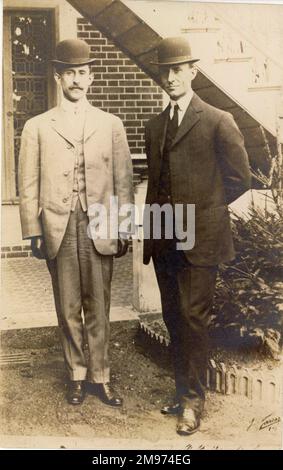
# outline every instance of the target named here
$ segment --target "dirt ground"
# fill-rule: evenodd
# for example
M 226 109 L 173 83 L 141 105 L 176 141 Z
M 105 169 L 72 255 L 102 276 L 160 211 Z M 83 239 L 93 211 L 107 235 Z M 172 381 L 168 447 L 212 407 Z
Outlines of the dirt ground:
M 227 449 L 281 448 L 281 408 L 272 406 L 268 403 L 255 403 L 245 397 L 223 395 L 209 392 L 200 431 L 189 437 L 180 437 L 175 432 L 176 418 L 161 415 L 160 408 L 163 404 L 171 400 L 174 394 L 174 385 L 169 353 L 167 350 L 151 343 L 140 333 L 138 321 L 111 323 L 111 360 L 112 380 L 117 390 L 124 399 L 124 406 L 120 409 L 114 409 L 101 403 L 97 397 L 88 395 L 81 406 L 75 407 L 68 404 L 65 399 L 66 389 L 66 379 L 57 328 L 37 328 L 26 330 L 13 330 L 2 333 L 2 353 L 25 353 L 31 356 L 32 362 L 31 367 L 16 365 L 2 368 L 0 390 L 1 428 L 0 447 L 65 448 L 91 448 L 178 449 L 218 448 Z M 271 417 L 273 423 L 268 427 L 262 427 L 262 423 L 267 416 Z M 266 367 L 272 367 L 270 361 Z

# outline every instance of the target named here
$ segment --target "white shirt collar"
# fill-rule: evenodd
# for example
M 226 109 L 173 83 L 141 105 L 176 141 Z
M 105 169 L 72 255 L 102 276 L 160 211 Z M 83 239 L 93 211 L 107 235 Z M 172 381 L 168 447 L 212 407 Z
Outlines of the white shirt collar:
M 171 107 L 174 109 L 174 107 L 176 104 L 177 103 L 179 107 L 179 109 L 183 114 L 186 111 L 190 103 L 193 96 L 193 90 L 189 90 L 187 94 L 183 96 L 176 101 L 172 100 L 170 100 Z
M 70 101 L 63 96 L 62 95 L 61 103 L 60 105 L 63 110 L 72 113 L 76 114 L 79 113 L 84 113 L 89 105 L 89 103 L 86 97 L 83 98 L 77 102 L 74 102 Z

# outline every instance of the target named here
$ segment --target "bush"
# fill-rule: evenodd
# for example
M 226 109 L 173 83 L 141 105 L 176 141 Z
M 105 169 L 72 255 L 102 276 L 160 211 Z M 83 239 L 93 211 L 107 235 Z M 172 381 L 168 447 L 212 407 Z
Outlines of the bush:
M 273 356 L 277 355 L 279 351 L 279 342 L 283 332 L 283 216 L 282 193 L 282 167 L 281 148 L 279 148 L 278 156 L 272 158 L 270 162 L 270 174 L 268 178 L 261 174 L 254 175 L 266 187 L 270 188 L 270 195 L 266 195 L 265 210 L 261 209 L 252 204 L 249 210 L 249 219 L 234 214 L 232 226 L 236 252 L 236 259 L 232 264 L 220 266 L 219 277 L 216 288 L 216 295 L 213 320 L 214 326 L 228 329 L 237 328 L 242 330 L 242 336 L 247 336 Z

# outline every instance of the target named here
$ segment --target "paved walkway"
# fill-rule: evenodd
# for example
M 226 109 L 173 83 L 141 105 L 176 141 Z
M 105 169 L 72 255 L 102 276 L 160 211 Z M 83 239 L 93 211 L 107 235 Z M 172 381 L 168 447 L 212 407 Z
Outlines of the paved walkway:
M 35 327 L 52 326 L 57 324 L 50 277 L 45 262 L 34 258 L 16 258 L 2 261 L 2 304 L 0 320 L 2 330 Z M 110 317 L 112 321 L 125 320 L 137 318 L 136 314 L 131 306 L 132 302 L 133 285 L 132 272 L 132 253 L 129 253 L 124 257 L 114 261 L 114 271 L 112 285 L 112 297 Z

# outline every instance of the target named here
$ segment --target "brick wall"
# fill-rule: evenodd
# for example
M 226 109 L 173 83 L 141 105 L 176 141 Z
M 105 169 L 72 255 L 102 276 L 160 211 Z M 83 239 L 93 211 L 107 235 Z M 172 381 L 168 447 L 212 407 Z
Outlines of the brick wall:
M 98 31 L 85 19 L 78 19 L 78 37 L 85 40 L 90 46 L 91 50 L 91 56 L 98 59 L 93 68 L 94 74 L 94 81 L 90 89 L 88 97 L 92 104 L 104 110 L 119 116 L 122 120 L 126 129 L 129 144 L 132 154 L 139 154 L 144 153 L 144 124 L 154 115 L 161 112 L 163 103 L 162 94 L 160 87 L 144 73 L 122 52 L 110 41 Z
M 28 245 L 10 246 L 2 246 L 1 249 L 1 259 L 18 258 L 29 257 L 33 256 L 31 251 L 30 242 Z

